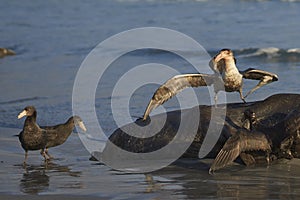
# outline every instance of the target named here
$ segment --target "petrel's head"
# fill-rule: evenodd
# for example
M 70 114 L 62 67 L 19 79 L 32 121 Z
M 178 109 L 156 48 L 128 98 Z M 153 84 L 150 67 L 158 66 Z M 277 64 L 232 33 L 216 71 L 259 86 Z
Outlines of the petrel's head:
M 27 116 L 34 116 L 32 115 L 36 114 L 36 110 L 34 106 L 28 106 L 26 107 L 25 107 L 23 111 L 20 113 L 19 112 L 18 119 L 20 119 L 25 116 L 29 117 Z
M 218 54 L 214 57 L 215 62 L 219 62 L 221 59 L 232 58 L 233 56 L 233 52 L 229 49 L 223 49 L 221 50 L 220 50 Z

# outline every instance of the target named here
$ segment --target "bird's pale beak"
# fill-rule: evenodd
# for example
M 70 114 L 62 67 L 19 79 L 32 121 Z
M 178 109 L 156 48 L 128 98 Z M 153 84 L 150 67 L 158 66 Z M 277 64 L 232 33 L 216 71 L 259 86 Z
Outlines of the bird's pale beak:
M 16 55 L 16 54 L 13 50 L 7 49 L 6 54 L 7 55 Z
M 79 123 L 78 121 L 78 125 L 85 133 L 87 130 L 83 122 L 81 120 Z
M 224 56 L 220 53 L 214 57 L 214 59 L 215 63 L 219 62 L 223 57 Z
M 23 110 L 20 114 L 19 112 L 18 119 L 20 119 L 25 116 L 27 115 L 27 111 L 25 110 Z

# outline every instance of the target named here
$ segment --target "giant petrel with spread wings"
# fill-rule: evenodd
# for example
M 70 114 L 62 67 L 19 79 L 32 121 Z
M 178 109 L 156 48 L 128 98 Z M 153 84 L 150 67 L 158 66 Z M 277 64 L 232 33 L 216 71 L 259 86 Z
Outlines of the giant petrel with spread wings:
M 214 72 L 214 74 L 187 74 L 179 75 L 175 76 L 168 80 L 156 90 L 145 111 L 143 118 L 143 120 L 146 120 L 152 110 L 161 105 L 169 99 L 174 96 L 182 90 L 188 87 L 210 86 L 213 85 L 215 93 L 215 106 L 217 103 L 217 95 L 219 91 L 224 90 L 227 92 L 239 92 L 241 98 L 245 103 L 245 98 L 259 88 L 267 84 L 278 80 L 278 76 L 275 74 L 266 71 L 250 68 L 244 71 L 239 71 L 236 66 L 236 60 L 233 53 L 230 49 L 222 49 L 217 55 L 213 57 L 209 64 L 209 65 Z M 244 96 L 242 95 L 243 78 L 248 79 L 259 80 L 259 83 Z

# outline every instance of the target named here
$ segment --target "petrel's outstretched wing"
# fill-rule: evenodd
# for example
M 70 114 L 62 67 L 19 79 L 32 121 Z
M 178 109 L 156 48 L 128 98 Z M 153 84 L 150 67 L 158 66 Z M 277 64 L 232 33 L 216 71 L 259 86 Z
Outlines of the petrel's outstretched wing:
M 271 145 L 265 134 L 261 133 L 255 133 L 244 130 L 243 132 L 240 132 L 235 135 L 231 136 L 226 142 L 223 147 L 218 154 L 212 164 L 209 170 L 209 174 L 216 170 L 224 167 L 228 165 L 234 161 L 242 152 L 249 151 L 256 151 L 260 150 L 267 151 L 267 152 L 271 151 Z
M 276 74 L 262 70 L 254 69 L 255 68 L 250 68 L 244 71 L 240 71 L 240 72 L 243 76 L 243 78 L 248 79 L 256 80 L 260 80 L 260 82 L 243 97 L 245 98 L 250 94 L 254 92 L 256 90 L 265 85 L 275 81 L 278 81 L 278 77 Z
M 209 170 L 209 173 L 211 173 L 216 170 L 220 169 L 228 165 L 234 161 L 240 154 L 242 151 L 241 143 L 239 135 L 233 135 L 227 140 L 223 147 L 218 154 L 212 164 Z
M 188 87 L 190 87 L 209 86 L 213 84 L 217 77 L 213 73 L 212 75 L 206 74 L 185 74 L 181 75 L 178 75 L 173 77 L 167 81 L 156 90 L 145 111 L 143 118 L 143 120 L 146 120 L 149 115 L 151 111 L 171 98 L 184 89 Z

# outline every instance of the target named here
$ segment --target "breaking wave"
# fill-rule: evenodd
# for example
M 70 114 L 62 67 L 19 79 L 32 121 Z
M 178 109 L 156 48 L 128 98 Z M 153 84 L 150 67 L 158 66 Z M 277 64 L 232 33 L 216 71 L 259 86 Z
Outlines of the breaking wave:
M 263 48 L 249 48 L 232 50 L 237 58 L 247 58 L 252 59 L 250 58 L 257 59 L 267 59 L 279 61 L 290 62 L 300 62 L 300 48 L 280 49 L 282 48 L 272 47 L 267 47 Z M 209 52 L 212 56 L 216 54 L 218 52 L 216 51 L 213 51 Z
M 270 59 L 281 59 L 286 61 L 287 60 L 291 61 L 298 62 L 300 61 L 300 48 L 282 49 L 274 47 L 268 47 L 266 48 L 253 48 L 237 50 L 236 49 L 235 53 L 237 57 L 258 57 Z

